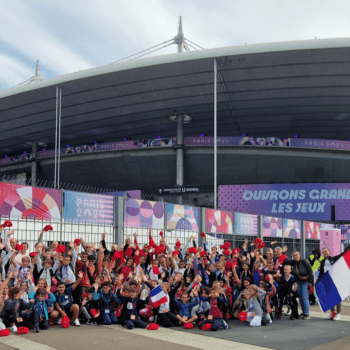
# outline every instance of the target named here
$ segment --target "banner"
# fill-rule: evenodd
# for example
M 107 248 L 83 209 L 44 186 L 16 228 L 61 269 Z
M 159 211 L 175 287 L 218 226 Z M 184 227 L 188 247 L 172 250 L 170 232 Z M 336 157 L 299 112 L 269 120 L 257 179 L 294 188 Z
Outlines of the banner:
M 250 185 L 224 185 L 218 187 L 218 201 L 219 209 L 236 212 L 253 213 L 275 217 L 285 217 L 313 221 L 331 221 L 331 205 L 335 205 L 336 209 L 336 220 L 348 220 L 350 216 L 350 184 L 346 183 L 309 183 L 307 184 L 272 184 Z
M 229 212 L 226 212 L 218 210 L 211 209 L 207 209 L 206 212 L 206 232 L 209 233 L 217 233 L 232 234 L 233 232 L 233 213 Z
M 321 253 L 323 248 L 325 248 L 325 247 L 329 249 L 331 253 L 331 256 L 335 256 L 341 254 L 341 230 L 337 229 L 332 229 L 334 230 L 321 230 L 320 233 L 320 247 Z
M 199 146 L 214 145 L 214 137 L 206 137 L 202 136 L 204 137 L 185 137 L 184 139 L 184 143 L 185 145 L 194 146 Z M 239 143 L 242 138 L 240 137 L 217 137 L 217 145 L 221 146 L 226 145 L 239 145 Z
M 185 206 L 172 204 L 166 204 L 167 218 L 167 229 L 172 230 L 182 230 L 199 231 L 199 212 L 198 208 L 189 206 Z
M 113 206 L 113 197 L 109 196 L 76 192 L 68 191 L 64 191 L 64 218 L 65 222 L 80 223 L 107 224 L 113 224 L 113 217 L 114 213 Z
M 321 224 L 316 222 L 305 221 L 305 231 L 304 229 L 305 235 L 305 239 L 312 239 L 319 240 L 320 238 L 320 234 Z
M 292 147 L 314 148 L 329 149 L 349 150 L 350 148 L 350 142 L 348 141 L 333 140 L 311 139 L 294 138 L 290 138 L 289 141 L 289 146 Z
M 283 236 L 286 238 L 292 238 L 301 239 L 301 221 L 296 220 L 284 219 L 283 220 Z
M 349 241 L 350 239 L 350 225 L 339 225 L 339 227 L 338 227 L 341 231 L 341 240 L 342 242 L 347 241 Z
M 256 215 L 244 214 L 239 213 L 235 213 L 235 232 L 236 234 L 245 235 L 258 235 L 258 216 Z
M 57 190 L 17 185 L 12 184 L 0 183 L 0 215 L 4 216 L 8 216 L 12 219 L 19 218 L 23 219 L 28 218 L 49 221 L 60 221 L 61 195 L 61 191 Z
M 277 218 L 265 216 L 263 218 L 263 236 L 266 237 L 282 237 L 283 229 L 282 231 L 283 225 L 283 219 L 281 218 Z
M 125 219 L 125 225 L 128 227 L 150 227 L 155 228 L 164 229 L 164 203 L 153 202 L 144 200 L 138 200 L 130 198 L 126 198 Z

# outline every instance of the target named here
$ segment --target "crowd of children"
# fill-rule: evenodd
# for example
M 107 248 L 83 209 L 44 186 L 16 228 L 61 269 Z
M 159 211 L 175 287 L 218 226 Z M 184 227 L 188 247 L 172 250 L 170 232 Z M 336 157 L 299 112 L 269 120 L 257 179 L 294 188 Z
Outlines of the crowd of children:
M 71 321 L 77 327 L 82 322 L 92 326 L 103 324 L 119 324 L 129 329 L 136 327 L 146 328 L 150 323 L 165 327 L 181 326 L 188 329 L 198 326 L 202 330 L 228 329 L 227 319 L 238 319 L 252 326 L 268 325 L 274 319 L 281 319 L 284 305 L 290 312 L 290 319 L 298 319 L 297 284 L 292 272 L 292 267 L 286 264 L 286 249 L 265 247 L 259 238 L 250 243 L 246 240 L 241 248 L 232 248 L 228 242 L 219 247 L 209 247 L 204 233 L 200 234 L 204 246 L 198 246 L 195 237 L 191 237 L 183 248 L 178 240 L 173 248 L 168 245 L 162 232 L 156 240 L 149 229 L 149 244 L 139 247 L 136 233 L 133 238 L 128 237 L 123 245 L 107 247 L 105 241 L 106 233 L 102 234 L 101 241 L 96 245 L 77 239 L 66 247 L 52 241 L 49 247 L 42 242 L 51 227 L 46 226 L 40 234 L 34 252 L 28 253 L 28 243 L 19 244 L 14 237 L 14 231 L 8 231 L 1 227 L 2 239 L 0 246 L 1 272 L 0 299 L 0 331 L 8 327 L 13 333 L 21 326 L 37 332 L 58 323 L 65 327 Z M 83 249 L 78 253 L 80 244 Z

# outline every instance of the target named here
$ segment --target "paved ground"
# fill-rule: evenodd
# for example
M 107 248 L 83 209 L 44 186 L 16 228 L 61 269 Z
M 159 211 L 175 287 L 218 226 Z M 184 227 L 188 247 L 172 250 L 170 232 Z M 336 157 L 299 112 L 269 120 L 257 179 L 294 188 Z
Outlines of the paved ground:
M 231 329 L 226 331 L 222 330 L 215 332 L 204 332 L 197 329 L 190 331 L 186 331 L 180 328 L 172 329 L 161 329 L 154 331 L 136 329 L 131 331 L 125 329 L 118 325 L 93 327 L 84 325 L 79 328 L 72 326 L 68 329 L 63 329 L 59 326 L 53 326 L 47 331 L 41 331 L 38 335 L 31 332 L 26 335 L 14 335 L 0 338 L 0 350 L 60 350 L 93 349 L 111 349 L 121 347 L 126 350 L 146 350 L 151 349 L 182 350 L 192 350 L 197 349 L 206 350 L 225 349 L 246 350 L 269 350 L 273 349 L 284 350 L 319 350 L 341 349 L 345 350 L 350 349 L 350 304 L 348 303 L 343 306 L 342 321 L 329 321 L 324 319 L 327 315 L 321 313 L 318 306 L 312 307 L 312 319 L 291 321 L 286 317 L 281 321 L 275 321 L 272 325 L 252 329 L 246 324 L 236 321 L 229 321 Z

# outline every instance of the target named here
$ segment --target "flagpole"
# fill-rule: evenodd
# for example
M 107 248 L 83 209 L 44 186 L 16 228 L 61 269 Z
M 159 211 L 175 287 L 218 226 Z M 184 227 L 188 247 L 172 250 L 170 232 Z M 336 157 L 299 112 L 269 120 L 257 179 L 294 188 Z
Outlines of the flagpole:
M 217 62 L 215 58 L 214 61 L 214 209 L 217 209 Z

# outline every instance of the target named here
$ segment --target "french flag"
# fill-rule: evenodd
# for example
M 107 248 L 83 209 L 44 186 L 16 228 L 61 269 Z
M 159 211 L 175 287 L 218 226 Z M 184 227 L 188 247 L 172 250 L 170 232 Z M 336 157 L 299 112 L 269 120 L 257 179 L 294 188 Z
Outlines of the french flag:
M 168 301 L 168 299 L 166 295 L 162 289 L 160 285 L 157 286 L 157 287 L 152 290 L 151 289 L 150 295 L 153 305 L 154 309 L 155 308 L 159 307 L 162 304 Z
M 350 250 L 348 250 L 322 277 L 318 280 L 315 286 L 317 295 L 321 309 L 325 312 L 334 306 L 340 303 L 350 295 Z

